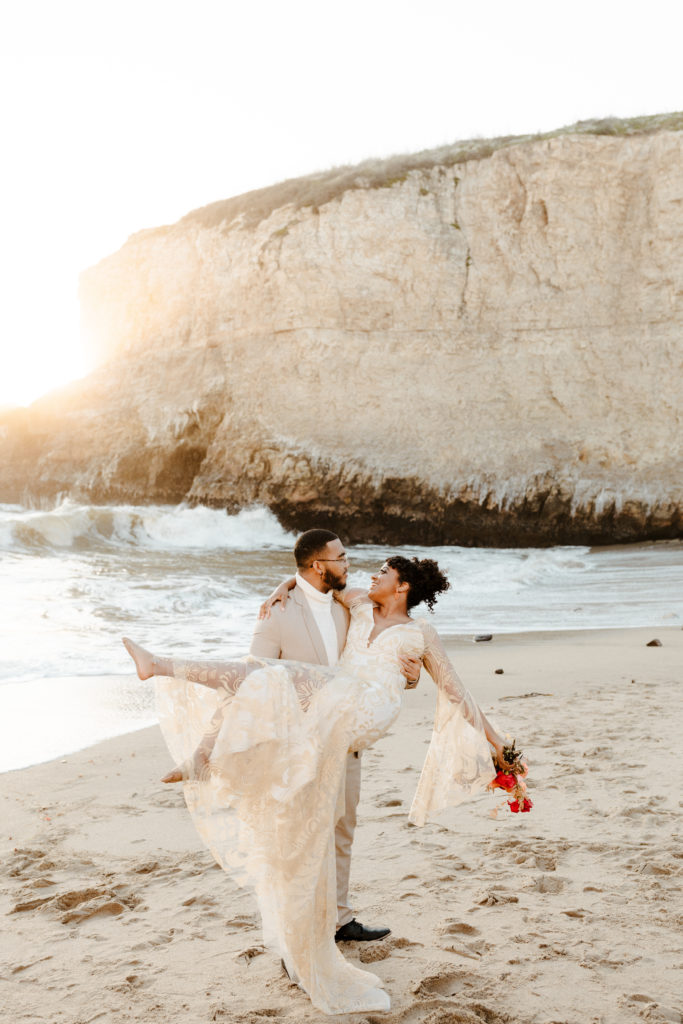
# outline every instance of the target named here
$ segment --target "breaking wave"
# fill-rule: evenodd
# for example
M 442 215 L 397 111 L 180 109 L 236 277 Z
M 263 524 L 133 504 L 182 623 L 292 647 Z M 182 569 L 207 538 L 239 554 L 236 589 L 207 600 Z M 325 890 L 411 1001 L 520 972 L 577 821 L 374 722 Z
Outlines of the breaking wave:
M 292 549 L 294 537 L 282 528 L 274 516 L 265 508 L 245 509 L 234 515 L 228 515 L 225 511 L 203 507 L 175 506 L 103 506 L 81 505 L 66 499 L 55 508 L 48 510 L 29 510 L 16 506 L 0 506 L 0 549 L 7 551 L 24 551 L 37 554 L 46 549 L 73 549 L 82 552 L 112 547 L 160 549 L 249 550 L 268 548 Z

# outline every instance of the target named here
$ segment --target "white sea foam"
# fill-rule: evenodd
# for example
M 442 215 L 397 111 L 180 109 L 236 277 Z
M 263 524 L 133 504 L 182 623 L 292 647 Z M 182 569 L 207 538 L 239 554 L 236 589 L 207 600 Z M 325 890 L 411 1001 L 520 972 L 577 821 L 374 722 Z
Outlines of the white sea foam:
M 4 546 L 0 591 L 0 621 L 5 633 L 0 649 L 0 680 L 126 672 L 129 667 L 118 637 L 125 632 L 164 649 L 188 649 L 206 658 L 247 649 L 258 605 L 274 584 L 294 569 L 291 551 L 294 539 L 266 509 L 250 509 L 231 516 L 222 511 L 203 508 L 148 506 L 93 507 L 66 501 L 54 509 L 29 510 L 14 506 L 0 506 L 0 543 Z M 439 600 L 433 622 L 444 634 L 651 625 L 683 621 L 683 543 L 663 543 L 598 549 L 575 547 L 532 549 L 350 547 L 354 583 L 362 584 L 391 551 L 436 558 L 450 577 L 452 588 Z
M 143 516 L 141 525 L 134 530 L 140 543 L 154 544 L 165 548 L 189 548 L 247 550 L 258 548 L 280 548 L 291 549 L 296 538 L 284 530 L 273 515 L 266 508 L 249 508 L 231 516 L 222 511 L 201 507 L 181 507 L 171 510 L 156 510 Z
M 295 538 L 282 528 L 271 512 L 261 507 L 241 510 L 237 515 L 229 515 L 223 510 L 185 506 L 96 506 L 80 505 L 68 499 L 49 510 L 30 510 L 15 506 L 0 506 L 0 548 L 7 550 L 33 550 L 37 548 L 108 547 L 114 545 L 146 547 L 156 549 L 217 549 L 250 550 L 256 548 L 291 548 Z

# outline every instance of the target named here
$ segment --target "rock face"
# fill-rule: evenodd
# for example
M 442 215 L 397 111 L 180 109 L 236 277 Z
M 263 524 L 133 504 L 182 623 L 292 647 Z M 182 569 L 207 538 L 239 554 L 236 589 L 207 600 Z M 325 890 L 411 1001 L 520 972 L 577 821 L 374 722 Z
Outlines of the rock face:
M 478 159 L 422 161 L 404 173 L 365 186 L 362 179 L 316 206 L 307 195 L 316 179 L 302 179 L 291 200 L 252 216 L 229 201 L 189 215 L 174 226 L 140 233 L 82 277 L 83 320 L 101 365 L 91 377 L 2 420 L 0 501 L 68 493 L 99 502 L 188 500 L 233 509 L 256 502 L 270 506 L 287 526 L 329 525 L 351 540 L 512 545 L 607 542 L 683 536 L 683 132 L 662 130 L 623 137 L 579 134 L 507 144 Z

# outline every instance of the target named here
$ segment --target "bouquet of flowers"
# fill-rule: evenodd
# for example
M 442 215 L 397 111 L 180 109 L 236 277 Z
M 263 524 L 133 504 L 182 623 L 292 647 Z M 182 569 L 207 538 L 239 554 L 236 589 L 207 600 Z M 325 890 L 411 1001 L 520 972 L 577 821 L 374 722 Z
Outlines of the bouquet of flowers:
M 525 779 L 528 774 L 528 767 L 523 758 L 523 754 L 517 750 L 514 739 L 511 744 L 503 748 L 503 760 L 495 762 L 496 776 L 488 788 L 492 790 L 500 789 L 508 793 L 511 798 L 507 802 L 512 813 L 529 812 L 533 806 L 531 799 L 526 795 L 527 789 Z M 493 817 L 497 816 L 498 807 L 492 813 Z

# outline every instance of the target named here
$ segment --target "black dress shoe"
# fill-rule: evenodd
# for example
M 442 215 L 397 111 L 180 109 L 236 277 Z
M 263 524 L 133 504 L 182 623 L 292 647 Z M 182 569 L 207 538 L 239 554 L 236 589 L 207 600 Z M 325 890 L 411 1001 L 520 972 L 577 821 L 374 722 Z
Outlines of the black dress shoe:
M 345 924 L 338 929 L 335 935 L 335 942 L 346 941 L 371 941 L 380 939 L 390 934 L 390 928 L 371 929 L 367 928 L 355 919 Z

